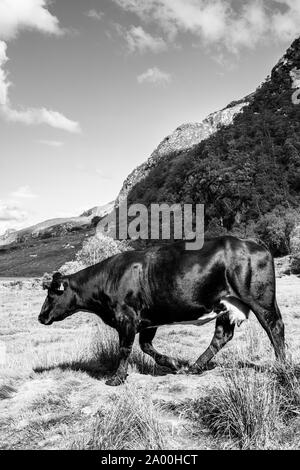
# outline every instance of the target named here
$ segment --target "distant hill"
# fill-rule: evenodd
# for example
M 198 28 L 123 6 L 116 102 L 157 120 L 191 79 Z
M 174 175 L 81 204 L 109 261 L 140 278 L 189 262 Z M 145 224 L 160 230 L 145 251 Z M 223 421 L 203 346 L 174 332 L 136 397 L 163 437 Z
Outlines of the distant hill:
M 21 243 L 29 239 L 50 238 L 61 235 L 65 233 L 80 230 L 90 226 L 94 217 L 103 217 L 111 211 L 114 206 L 114 201 L 102 206 L 97 206 L 85 212 L 78 217 L 50 219 L 29 227 L 17 231 L 15 230 L 10 230 L 0 237 L 0 246 L 8 245 L 12 243 Z
M 114 201 L 104 206 L 98 206 L 87 211 L 79 217 L 48 220 L 22 230 L 8 232 L 0 238 L 0 276 L 38 276 L 42 275 L 46 272 L 51 272 L 56 270 L 66 262 L 74 259 L 76 253 L 81 249 L 83 241 L 88 237 L 94 235 L 95 231 L 94 218 L 102 218 L 114 208 Z

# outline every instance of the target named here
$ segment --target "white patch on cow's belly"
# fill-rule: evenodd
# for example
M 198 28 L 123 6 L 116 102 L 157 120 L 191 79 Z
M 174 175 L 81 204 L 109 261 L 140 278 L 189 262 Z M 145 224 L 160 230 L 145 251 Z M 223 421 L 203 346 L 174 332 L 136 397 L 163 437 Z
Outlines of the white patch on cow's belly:
M 229 296 L 220 300 L 220 304 L 224 306 L 224 310 L 217 312 L 213 311 L 209 313 L 202 316 L 195 320 L 172 323 L 172 325 L 180 324 L 200 326 L 205 324 L 228 312 L 229 316 L 230 323 L 239 326 L 248 318 L 249 313 L 250 309 L 236 297 Z
M 176 324 L 180 324 L 191 325 L 200 326 L 209 322 L 217 318 L 220 314 L 217 313 L 213 311 L 209 313 L 204 315 L 195 320 L 178 322 L 179 323 L 172 323 L 172 325 Z
M 234 297 L 229 297 L 222 299 L 220 302 L 225 308 L 229 315 L 229 319 L 231 324 L 235 324 L 239 326 L 248 318 L 249 312 L 249 308 L 238 299 Z

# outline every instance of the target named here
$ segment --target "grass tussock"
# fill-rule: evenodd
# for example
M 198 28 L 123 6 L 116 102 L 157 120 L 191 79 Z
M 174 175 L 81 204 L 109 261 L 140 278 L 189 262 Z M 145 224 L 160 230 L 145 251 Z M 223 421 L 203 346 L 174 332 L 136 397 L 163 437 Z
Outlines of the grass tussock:
M 149 397 L 143 396 L 135 390 L 126 385 L 123 392 L 109 410 L 99 412 L 94 421 L 89 437 L 73 443 L 72 449 L 97 450 L 137 450 L 141 449 L 154 450 L 160 450 L 165 448 L 164 432 L 163 428 L 158 419 L 158 411 Z
M 276 363 L 273 370 L 275 377 L 276 382 L 281 394 L 281 399 L 280 404 L 281 412 L 285 421 L 295 418 L 300 416 L 300 365 L 294 364 L 292 360 L 287 361 L 289 362 L 283 363 Z
M 211 389 L 208 396 L 199 400 L 194 403 L 194 410 L 201 419 L 203 424 L 218 438 L 227 438 L 238 444 L 238 447 L 243 449 L 256 448 L 271 448 L 274 437 L 280 421 L 279 398 L 279 394 L 276 388 L 275 383 L 266 376 L 246 368 L 237 369 L 224 370 L 223 375 L 223 383 Z
M 0 400 L 3 400 L 11 398 L 17 391 L 14 387 L 8 384 L 4 384 L 0 385 Z
M 223 361 L 221 378 L 220 382 L 210 390 L 206 396 L 192 401 L 186 405 L 186 411 L 191 418 L 207 428 L 213 435 L 221 440 L 227 440 L 227 446 L 238 447 L 242 449 L 270 449 L 278 447 L 284 447 L 288 444 L 295 447 L 299 432 L 300 400 L 300 366 L 290 360 L 285 363 L 270 362 L 270 358 L 262 367 L 259 363 L 256 367 L 252 361 L 260 358 L 264 340 L 255 324 L 250 324 L 247 328 L 244 344 L 238 348 L 231 348 L 226 355 L 226 361 Z M 294 429 L 294 435 L 287 438 L 290 433 L 289 429 Z

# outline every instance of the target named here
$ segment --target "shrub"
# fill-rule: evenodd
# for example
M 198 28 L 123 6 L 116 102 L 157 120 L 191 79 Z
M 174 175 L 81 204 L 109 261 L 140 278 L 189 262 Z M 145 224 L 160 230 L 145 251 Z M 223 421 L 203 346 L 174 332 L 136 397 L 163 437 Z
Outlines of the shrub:
M 62 275 L 70 275 L 75 273 L 85 268 L 86 266 L 82 263 L 78 261 L 74 260 L 76 261 L 70 261 L 64 264 L 59 270 L 60 271 Z
M 291 235 L 296 224 L 299 214 L 293 210 L 287 210 L 284 208 L 277 208 L 270 212 L 260 218 L 257 223 L 255 229 L 256 234 L 267 244 L 274 255 L 285 255 L 290 253 L 290 243 Z
M 98 234 L 98 235 L 91 237 L 83 243 L 82 249 L 76 254 L 75 260 L 67 263 L 60 268 L 60 271 L 64 274 L 71 274 L 100 262 L 107 258 L 125 251 L 129 250 L 130 248 L 129 244 L 125 241 L 120 242 L 111 238 L 107 236 Z
M 291 273 L 297 275 L 299 275 L 300 273 L 300 251 L 298 254 L 294 255 L 291 256 Z
M 102 236 L 94 236 L 85 241 L 82 248 L 76 255 L 76 261 L 81 263 L 86 266 L 90 266 L 95 264 L 109 257 L 122 252 L 118 245 L 118 242 L 108 237 Z
M 17 391 L 12 385 L 8 384 L 1 384 L 0 387 L 0 400 L 11 398 Z

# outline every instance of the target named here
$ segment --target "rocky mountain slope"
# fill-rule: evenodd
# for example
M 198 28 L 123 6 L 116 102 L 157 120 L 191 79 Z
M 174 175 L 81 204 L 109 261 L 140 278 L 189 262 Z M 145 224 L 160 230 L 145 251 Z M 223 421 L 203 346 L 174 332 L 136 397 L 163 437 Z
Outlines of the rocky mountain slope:
M 117 207 L 121 201 L 125 199 L 132 188 L 146 177 L 150 171 L 154 169 L 164 157 L 170 154 L 174 154 L 189 150 L 191 148 L 215 133 L 221 126 L 227 126 L 232 123 L 234 117 L 241 112 L 243 108 L 251 102 L 252 94 L 241 100 L 231 103 L 224 109 L 211 114 L 205 120 L 200 123 L 187 123 L 180 126 L 171 134 L 164 139 L 154 151 L 146 162 L 143 163 L 131 172 L 124 182 L 120 192 L 116 200 Z

